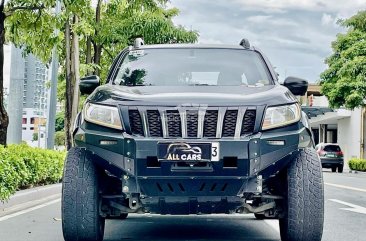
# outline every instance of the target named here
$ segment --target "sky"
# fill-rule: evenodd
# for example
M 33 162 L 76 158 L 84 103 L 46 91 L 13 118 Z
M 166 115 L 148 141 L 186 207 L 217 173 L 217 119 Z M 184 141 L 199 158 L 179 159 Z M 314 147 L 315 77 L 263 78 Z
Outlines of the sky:
M 261 49 L 267 56 L 276 68 L 281 80 L 288 76 L 296 76 L 306 79 L 310 82 L 318 82 L 320 73 L 325 69 L 324 59 L 331 54 L 331 42 L 335 40 L 337 33 L 346 31 L 336 24 L 337 20 L 347 18 L 366 8 L 366 0 L 243 0 L 171 0 L 167 7 L 177 7 L 180 11 L 180 15 L 174 19 L 174 23 L 200 32 L 199 43 L 214 44 L 238 44 L 242 38 L 247 38 L 255 46 Z M 4 73 L 5 87 L 9 85 L 10 63 L 10 46 L 5 46 L 5 60 Z
M 210 44 L 238 44 L 243 37 L 249 39 L 250 43 L 263 51 L 274 65 L 282 80 L 287 76 L 295 76 L 306 79 L 310 82 L 318 82 L 320 73 L 325 69 L 324 59 L 331 54 L 331 42 L 335 40 L 337 33 L 346 31 L 336 24 L 337 20 L 347 18 L 366 8 L 366 0 L 244 0 L 171 0 L 170 5 L 180 9 L 180 15 L 174 19 L 174 22 L 187 28 L 199 31 L 200 37 L 198 42 Z

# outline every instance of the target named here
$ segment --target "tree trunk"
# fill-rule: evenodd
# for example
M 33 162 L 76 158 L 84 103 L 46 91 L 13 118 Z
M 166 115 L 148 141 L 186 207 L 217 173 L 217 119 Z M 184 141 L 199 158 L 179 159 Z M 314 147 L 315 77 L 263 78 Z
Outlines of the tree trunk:
M 99 43 L 94 42 L 94 63 L 99 66 L 100 66 L 102 50 L 102 45 Z M 101 18 L 101 10 L 102 0 L 98 0 L 98 2 L 96 10 L 96 25 L 98 28 Z M 98 68 L 96 68 L 94 72 L 94 74 L 100 76 L 100 69 Z M 98 31 L 96 28 L 95 32 L 95 36 L 98 36 Z
M 73 74 L 72 79 L 73 77 L 73 85 L 74 85 L 73 89 L 72 110 L 72 114 L 71 119 L 73 124 L 76 117 L 78 113 L 79 101 L 80 92 L 79 94 L 79 84 L 80 76 L 79 67 L 80 63 L 79 54 L 79 37 L 76 31 L 72 31 L 72 47 L 71 66 Z M 77 25 L 79 20 L 77 15 L 74 15 L 73 20 L 73 25 Z
M 0 145 L 2 145 L 6 146 L 7 134 L 7 130 L 9 122 L 8 114 L 7 113 L 4 106 L 4 90 L 3 86 L 4 80 L 4 74 L 3 70 L 4 64 L 4 55 L 5 33 L 5 27 L 4 29 L 5 21 L 4 6 L 3 1 L 0 7 Z
M 87 65 L 92 63 L 92 55 L 91 50 L 92 52 L 92 44 L 91 37 L 87 37 L 86 50 L 86 63 Z M 87 75 L 91 75 L 92 73 L 92 71 L 88 70 Z
M 72 146 L 72 124 L 73 126 L 72 117 L 72 107 L 73 87 L 72 82 L 71 61 L 71 35 L 69 19 L 66 21 L 65 28 L 65 32 L 66 62 L 65 60 L 66 77 L 65 106 L 65 125 L 66 143 L 66 147 L 68 151 Z

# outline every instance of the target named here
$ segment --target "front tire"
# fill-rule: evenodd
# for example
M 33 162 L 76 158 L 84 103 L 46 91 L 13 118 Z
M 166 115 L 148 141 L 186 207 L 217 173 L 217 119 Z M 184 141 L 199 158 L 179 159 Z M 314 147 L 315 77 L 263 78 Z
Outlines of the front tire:
M 90 155 L 86 150 L 79 148 L 71 148 L 68 153 L 66 158 L 62 188 L 62 223 L 63 233 L 65 241 L 99 241 L 103 240 L 104 233 L 105 219 L 100 216 L 99 209 L 100 202 L 99 187 L 99 173 L 97 168 L 91 159 Z
M 321 164 L 315 150 L 309 148 L 304 150 L 300 150 L 298 154 L 290 164 L 287 170 L 287 185 L 286 196 L 284 204 L 285 213 L 284 217 L 280 219 L 280 232 L 282 241 L 320 241 L 322 237 L 324 217 L 324 196 L 322 174 Z

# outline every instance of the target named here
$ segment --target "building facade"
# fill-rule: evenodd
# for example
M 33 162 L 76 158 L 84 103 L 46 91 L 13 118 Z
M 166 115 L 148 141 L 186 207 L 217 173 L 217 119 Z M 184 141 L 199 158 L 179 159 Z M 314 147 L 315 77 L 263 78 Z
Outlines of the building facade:
M 341 108 L 339 109 L 330 109 L 327 98 L 320 93 L 320 86 L 316 85 L 310 85 L 306 96 L 302 100 L 304 112 L 307 112 L 314 136 L 314 140 L 316 144 L 323 142 L 324 143 L 338 143 L 343 151 L 345 162 L 346 162 L 353 158 L 366 158 L 365 138 L 366 136 L 366 113 L 364 108 L 357 108 L 353 110 L 349 110 Z
M 47 101 L 47 96 L 48 92 L 47 88 L 48 70 L 42 62 L 33 55 L 28 55 L 24 57 L 22 50 L 12 46 L 11 55 L 11 61 L 10 80 L 8 104 L 9 121 L 8 134 L 8 143 L 13 143 L 17 144 L 23 141 L 27 142 L 30 146 L 37 146 L 44 147 L 44 140 L 38 141 L 35 137 L 41 136 L 40 130 L 46 121 Z

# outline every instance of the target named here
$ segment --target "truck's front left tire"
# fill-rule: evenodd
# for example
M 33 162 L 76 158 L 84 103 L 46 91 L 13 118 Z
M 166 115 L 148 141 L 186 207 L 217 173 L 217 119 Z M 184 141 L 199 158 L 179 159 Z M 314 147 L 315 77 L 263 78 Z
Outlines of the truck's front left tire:
M 105 219 L 100 216 L 99 174 L 98 170 L 90 157 L 90 153 L 83 149 L 79 148 L 70 149 L 66 158 L 64 172 L 62 187 L 62 223 L 63 233 L 65 241 L 99 241 L 103 240 L 104 233 Z
M 320 241 L 322 237 L 324 217 L 324 196 L 321 163 L 314 149 L 310 149 L 300 150 L 293 160 L 291 162 L 287 170 L 285 198 L 284 205 L 285 213 L 284 217 L 280 219 L 280 232 L 282 241 Z

